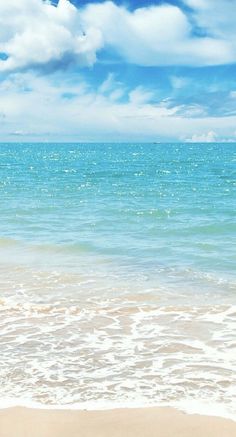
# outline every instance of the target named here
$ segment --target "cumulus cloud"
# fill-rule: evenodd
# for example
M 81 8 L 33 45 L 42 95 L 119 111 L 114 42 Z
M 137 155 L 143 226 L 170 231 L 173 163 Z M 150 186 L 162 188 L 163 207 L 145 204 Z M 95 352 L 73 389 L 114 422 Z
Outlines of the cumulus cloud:
M 181 65 L 198 66 L 224 64 L 236 61 L 236 45 L 235 14 L 231 0 L 184 0 L 192 9 L 191 19 L 181 8 L 167 3 L 159 5 L 138 8 L 131 12 L 126 8 L 109 1 L 101 3 L 92 3 L 84 7 L 77 8 L 68 0 L 59 0 L 57 7 L 49 0 L 8 0 L 0 2 L 0 56 L 0 71 L 6 72 L 40 66 L 48 66 L 55 69 L 75 62 L 79 65 L 92 65 L 96 60 L 96 55 L 101 48 L 110 48 L 127 62 L 145 66 Z M 195 36 L 193 22 L 204 31 L 205 36 Z
M 191 142 L 195 143 L 196 142 L 205 143 L 209 143 L 216 142 L 218 139 L 218 135 L 213 131 L 209 131 L 209 132 L 201 134 L 193 134 L 192 137 L 185 140 L 187 142 Z
M 234 143 L 236 139 L 235 135 L 235 131 L 233 134 L 233 137 L 227 137 L 225 138 L 213 131 L 208 131 L 210 132 L 199 134 L 194 134 L 189 138 L 185 139 L 185 142 L 196 143 L 213 143 L 217 142 L 224 143 Z
M 235 14 L 232 0 L 183 0 L 191 9 L 190 16 L 176 6 L 165 4 L 139 8 L 131 11 L 110 1 L 77 8 L 68 0 L 60 0 L 56 7 L 50 0 L 0 0 L 0 70 L 1 74 L 0 91 L 0 122 L 2 138 L 20 137 L 25 138 L 51 138 L 64 140 L 68 138 L 68 132 L 80 140 L 113 139 L 176 140 L 180 139 L 197 142 L 229 141 L 235 138 L 236 119 L 234 102 L 236 95 L 235 87 L 224 97 L 221 93 L 220 108 L 217 113 L 215 100 L 211 103 L 212 111 L 204 95 L 194 101 L 190 94 L 184 99 L 193 80 L 188 77 L 173 74 L 168 78 L 172 87 L 171 94 L 168 98 L 154 89 L 135 80 L 135 84 L 121 82 L 117 74 L 107 72 L 107 77 L 93 88 L 78 72 L 73 83 L 63 71 L 47 77 L 33 73 L 31 68 L 38 68 L 42 71 L 58 70 L 70 64 L 92 66 L 102 47 L 117 55 L 125 62 L 148 66 L 175 65 L 201 66 L 222 64 L 236 61 L 236 42 Z M 219 103 L 218 91 L 213 83 L 208 91 L 215 92 Z M 199 32 L 194 32 L 194 22 Z M 158 101 L 160 94 L 164 99 Z
M 236 52 L 232 43 L 232 38 L 223 38 L 219 35 L 199 37 L 193 35 L 193 28 L 187 16 L 179 7 L 168 4 L 139 8 L 130 13 L 126 8 L 115 5 L 112 1 L 99 4 L 91 4 L 87 6 L 82 15 L 82 19 L 85 26 L 92 26 L 102 31 L 105 45 L 113 48 L 128 62 L 146 66 L 167 65 L 190 65 L 197 66 L 222 64 L 232 62 L 236 59 Z
M 96 59 L 96 52 L 102 45 L 102 41 L 101 32 L 91 26 L 86 26 L 86 30 L 82 28 L 80 13 L 68 0 L 60 0 L 57 7 L 53 6 L 50 1 L 36 0 L 9 0 L 0 2 L 0 52 L 4 54 L 4 59 L 0 60 L 0 71 L 10 71 L 22 68 L 48 64 L 53 62 L 60 66 L 67 63 L 75 61 L 80 64 L 85 65 L 92 65 Z

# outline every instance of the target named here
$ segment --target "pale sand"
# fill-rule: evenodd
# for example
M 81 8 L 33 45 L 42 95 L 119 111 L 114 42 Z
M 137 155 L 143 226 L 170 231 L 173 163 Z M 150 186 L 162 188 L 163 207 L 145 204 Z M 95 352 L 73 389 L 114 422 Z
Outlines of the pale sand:
M 121 409 L 100 411 L 42 410 L 22 408 L 11 408 L 0 411 L 0 437 L 236 437 L 236 422 L 220 418 L 196 415 L 188 415 L 170 408 Z

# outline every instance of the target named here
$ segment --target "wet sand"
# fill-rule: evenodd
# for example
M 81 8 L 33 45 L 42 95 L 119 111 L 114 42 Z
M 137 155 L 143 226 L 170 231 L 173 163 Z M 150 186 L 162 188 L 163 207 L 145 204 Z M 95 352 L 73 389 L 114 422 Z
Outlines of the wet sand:
M 20 407 L 14 408 L 4 409 L 0 411 L 0 436 L 3 437 L 236 437 L 236 422 L 222 418 L 197 415 L 189 415 L 170 408 L 119 409 L 98 411 L 48 410 L 31 409 Z

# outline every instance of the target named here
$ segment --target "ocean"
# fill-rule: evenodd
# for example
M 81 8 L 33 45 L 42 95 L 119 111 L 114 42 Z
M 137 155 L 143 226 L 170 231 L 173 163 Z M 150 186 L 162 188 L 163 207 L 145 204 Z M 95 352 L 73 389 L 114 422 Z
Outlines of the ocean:
M 0 391 L 1 405 L 39 405 L 46 408 L 111 408 L 119 406 L 171 405 L 185 410 L 236 418 L 236 144 L 144 144 L 140 143 L 114 144 L 45 144 L 2 144 L 0 148 Z

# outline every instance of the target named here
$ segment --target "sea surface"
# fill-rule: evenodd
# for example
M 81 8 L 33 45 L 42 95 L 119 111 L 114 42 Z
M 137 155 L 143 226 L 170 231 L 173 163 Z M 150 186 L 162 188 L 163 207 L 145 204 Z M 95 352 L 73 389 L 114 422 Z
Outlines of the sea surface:
M 30 404 L 53 408 L 112 408 L 116 406 L 172 405 L 189 411 L 202 412 L 236 418 L 236 144 L 75 144 L 0 144 L 0 406 Z

